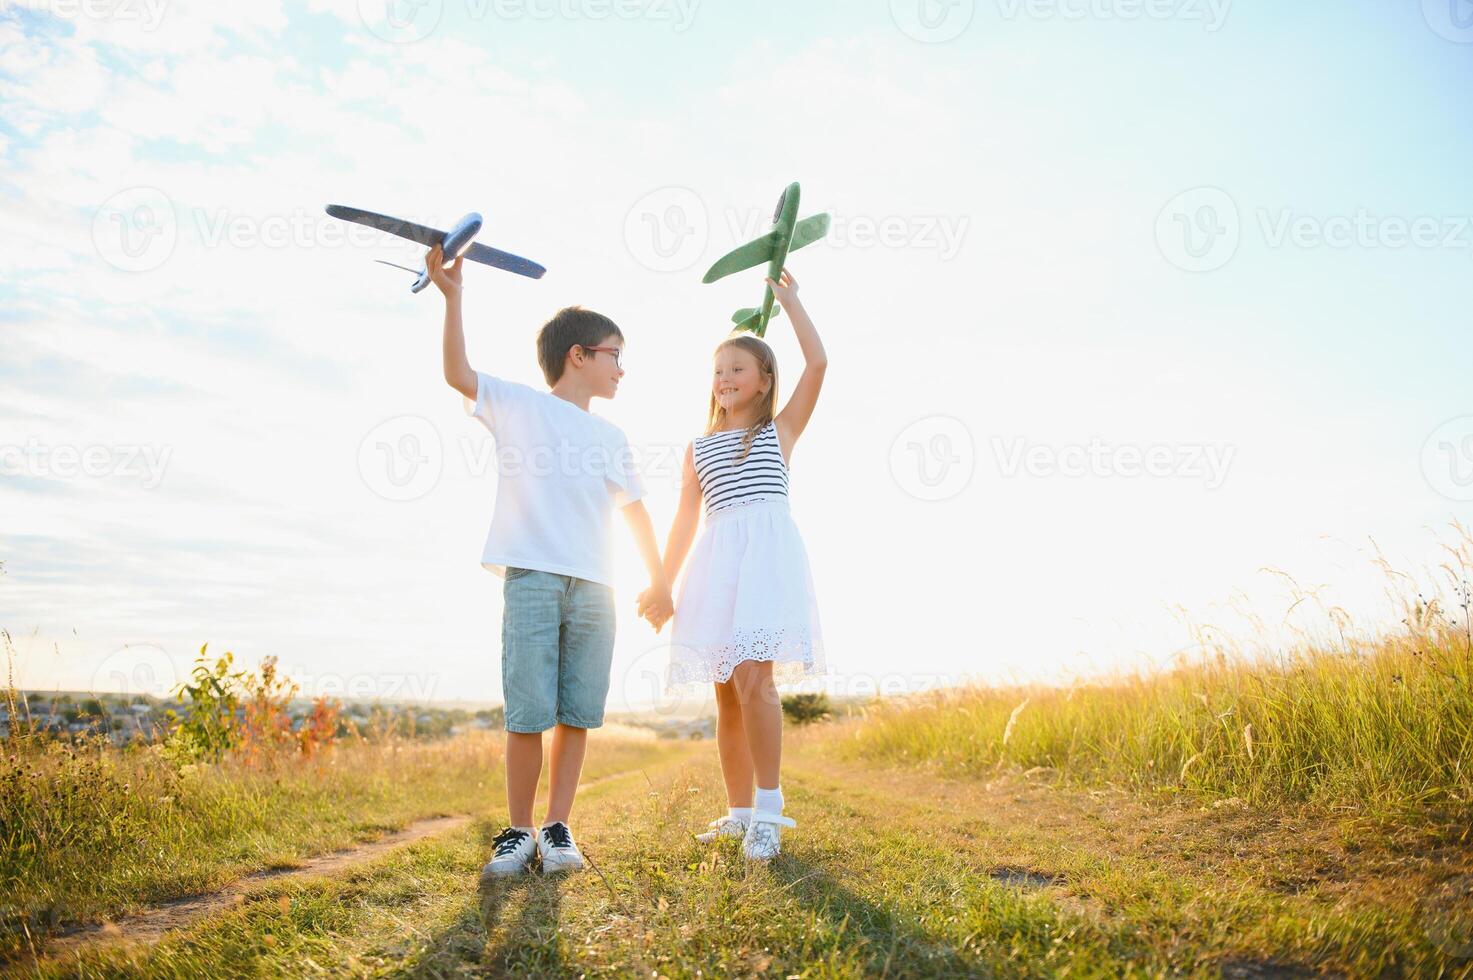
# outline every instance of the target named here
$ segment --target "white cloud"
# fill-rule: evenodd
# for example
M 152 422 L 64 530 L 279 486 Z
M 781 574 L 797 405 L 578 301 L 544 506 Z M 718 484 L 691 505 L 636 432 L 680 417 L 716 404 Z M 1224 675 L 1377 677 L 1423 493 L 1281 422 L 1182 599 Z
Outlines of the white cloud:
M 87 111 L 103 99 L 111 81 L 92 47 L 52 45 L 34 46 L 25 54 L 16 54 L 10 46 L 0 52 L 0 70 L 18 77 L 20 81 L 0 80 L 0 100 L 24 104 L 31 110 L 49 114 L 77 114 Z M 26 42 L 20 41 L 15 45 L 24 48 Z
M 204 0 L 23 0 L 22 5 L 47 16 L 48 33 L 66 35 L 68 45 L 77 46 L 100 44 L 111 46 L 126 56 L 140 52 L 197 51 L 222 48 L 232 43 L 269 44 L 288 24 L 281 0 L 263 0 L 229 10 Z
M 682 446 L 700 423 L 707 360 L 729 311 L 758 297 L 751 277 L 701 287 L 699 271 L 768 213 L 781 186 L 801 177 L 808 211 L 830 208 L 840 219 L 966 219 L 970 228 L 950 259 L 927 247 L 887 247 L 840 235 L 796 260 L 834 361 L 824 400 L 795 462 L 794 499 L 817 571 L 836 663 L 877 673 L 897 662 L 1001 672 L 1024 661 L 1043 669 L 1087 648 L 1104 660 L 1172 646 L 1173 628 L 1160 599 L 1218 597 L 1261 564 L 1263 542 L 1303 535 L 1304 517 L 1355 470 L 1358 432 L 1300 400 L 1292 372 L 1210 338 L 1233 337 L 1246 311 L 1196 301 L 1164 267 L 1149 237 L 1157 186 L 1107 156 L 1086 167 L 1051 144 L 1071 116 L 1040 121 L 1016 71 L 1028 55 L 997 52 L 962 67 L 922 46 L 873 38 L 734 52 L 658 97 L 556 77 L 557 59 L 459 40 L 448 29 L 421 43 L 388 47 L 364 30 L 355 4 L 312 2 L 345 26 L 332 57 L 304 62 L 267 46 L 292 28 L 278 3 L 234 9 L 169 4 L 155 31 L 91 21 L 40 42 L 0 19 L 0 64 L 32 67 L 4 83 L 5 120 L 23 135 L 4 151 L 9 187 L 0 259 L 9 291 L 2 360 L 6 426 L 51 445 L 168 446 L 170 472 L 153 492 L 121 479 L 66 482 L 67 493 L 5 491 L 0 504 L 37 538 L 8 578 L 16 608 L 52 640 L 81 624 L 88 656 L 157 629 L 182 656 L 208 638 L 331 671 L 362 663 L 384 670 L 412 649 L 458 689 L 493 693 L 496 583 L 474 564 L 494 491 L 466 462 L 485 442 L 439 377 L 437 296 L 407 294 L 408 276 L 368 263 L 378 256 L 414 264 L 420 251 L 374 235 L 346 244 L 322 205 L 347 202 L 435 224 L 474 208 L 487 215 L 484 240 L 546 262 L 551 272 L 536 284 L 479 267 L 467 270 L 467 337 L 476 365 L 536 384 L 530 343 L 537 324 L 558 306 L 579 301 L 614 313 L 629 333 L 632 373 L 617 403 L 599 407 L 646 447 Z M 1102 432 L 1119 441 L 1226 439 L 1246 449 L 1221 494 L 1173 483 L 1007 480 L 985 471 L 960 498 L 933 506 L 907 497 L 888 469 L 889 444 L 908 423 L 934 413 L 963 419 L 987 467 L 993 434 L 1064 444 Z M 446 447 L 446 471 L 431 496 L 401 506 L 375 497 L 358 470 L 358 444 L 382 420 L 409 414 L 430 418 Z M 710 215 L 708 239 L 688 270 L 660 275 L 640 266 L 623 235 L 634 202 L 668 184 L 693 188 Z M 109 266 L 93 237 L 93 214 L 115 193 L 136 186 L 156 187 L 171 200 L 178 241 L 157 268 L 131 273 Z M 625 666 L 656 640 L 626 619 L 617 663 Z M 799 354 L 781 320 L 770 336 L 790 384 Z M 1362 501 L 1409 497 L 1408 482 L 1393 474 L 1365 489 Z M 660 527 L 669 518 L 673 486 L 661 477 L 649 502 Z M 620 581 L 638 582 L 638 555 L 620 539 Z M 1180 345 L 1160 343 L 1161 326 L 1188 319 Z M 1340 510 L 1323 519 L 1339 531 L 1357 519 Z

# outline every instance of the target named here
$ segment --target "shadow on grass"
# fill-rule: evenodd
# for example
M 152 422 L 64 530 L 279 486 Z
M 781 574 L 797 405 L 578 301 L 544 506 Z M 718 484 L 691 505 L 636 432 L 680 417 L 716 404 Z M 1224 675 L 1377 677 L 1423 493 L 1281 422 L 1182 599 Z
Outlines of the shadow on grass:
M 475 907 L 467 907 L 452 924 L 434 937 L 416 960 L 396 975 L 417 977 L 496 976 L 561 976 L 565 971 L 558 937 L 561 900 L 560 877 L 526 874 L 511 878 L 482 881 Z M 499 937 L 497 933 L 508 907 L 518 907 L 515 921 L 506 924 Z
M 565 972 L 559 940 L 562 876 L 534 873 L 479 880 L 475 905 L 466 907 L 451 925 L 432 938 L 420 956 L 395 975 L 418 977 L 498 976 L 562 976 Z M 504 923 L 508 908 L 517 910 L 514 922 Z
M 811 863 L 790 853 L 783 853 L 769 865 L 773 876 L 787 883 L 785 887 L 807 907 L 829 920 L 844 936 L 862 940 L 864 954 L 869 959 L 868 970 L 872 975 L 987 978 L 993 975 L 991 968 L 974 954 L 959 948 L 952 942 L 929 932 L 918 922 L 891 908 L 873 903 L 840 885 L 824 866 Z

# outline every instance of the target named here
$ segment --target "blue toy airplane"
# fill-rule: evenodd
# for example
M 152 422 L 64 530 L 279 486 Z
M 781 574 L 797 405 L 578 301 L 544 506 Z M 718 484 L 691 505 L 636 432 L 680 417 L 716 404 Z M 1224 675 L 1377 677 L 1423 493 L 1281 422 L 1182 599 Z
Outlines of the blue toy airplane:
M 446 232 L 387 216 L 340 205 L 327 205 L 326 212 L 333 217 L 369 226 L 429 247 L 441 244 L 446 265 L 460 257 L 532 278 L 541 278 L 547 270 L 538 263 L 473 241 L 483 225 L 482 215 L 475 212 L 468 213 Z M 380 259 L 374 261 L 417 274 L 418 278 L 411 287 L 413 294 L 423 290 L 431 281 L 426 268 L 416 270 Z
M 830 216 L 825 213 L 797 220 L 801 186 L 795 181 L 787 187 L 780 198 L 774 216 L 773 229 L 766 235 L 743 245 L 719 259 L 704 276 L 703 283 L 711 283 L 733 273 L 768 262 L 767 277 L 777 282 L 788 254 L 824 237 L 829 230 Z M 750 331 L 759 337 L 763 336 L 770 318 L 779 311 L 774 309 L 774 296 L 770 287 L 765 287 L 762 307 L 739 309 L 733 316 L 734 329 Z

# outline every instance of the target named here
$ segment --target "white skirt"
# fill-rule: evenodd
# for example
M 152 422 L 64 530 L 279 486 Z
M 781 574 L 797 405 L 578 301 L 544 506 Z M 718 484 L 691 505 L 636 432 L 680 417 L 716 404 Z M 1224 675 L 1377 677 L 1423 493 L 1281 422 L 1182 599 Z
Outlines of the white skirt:
M 825 672 L 818 612 L 808 557 L 785 498 L 734 505 L 707 518 L 705 529 L 694 547 L 677 594 L 671 639 L 671 658 L 666 683 L 667 692 L 729 680 L 736 665 L 745 660 L 774 662 L 774 682 L 785 683 Z

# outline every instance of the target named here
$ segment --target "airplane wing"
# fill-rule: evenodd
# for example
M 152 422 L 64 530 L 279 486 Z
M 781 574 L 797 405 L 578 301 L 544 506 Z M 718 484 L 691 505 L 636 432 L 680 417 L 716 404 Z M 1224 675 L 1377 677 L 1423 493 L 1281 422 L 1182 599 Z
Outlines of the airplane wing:
M 712 266 L 703 279 L 703 283 L 711 283 L 733 273 L 754 267 L 771 260 L 778 242 L 777 232 L 773 232 L 739 247 L 721 258 Z M 790 252 L 822 239 L 828 232 L 830 225 L 830 215 L 821 214 L 799 221 L 795 227 L 789 248 Z
M 823 238 L 828 232 L 830 225 L 830 214 L 824 213 L 801 220 L 796 224 L 789 251 L 794 251 Z
M 535 279 L 541 278 L 546 271 L 544 267 L 532 261 L 476 242 L 464 254 L 464 258 Z
M 445 236 L 445 232 L 396 218 L 340 205 L 328 205 L 326 211 L 332 217 L 369 226 L 429 247 L 441 243 Z
M 736 272 L 751 268 L 771 260 L 778 243 L 778 237 L 775 231 L 741 246 L 719 259 L 708 271 L 703 278 L 703 283 L 711 283 Z

